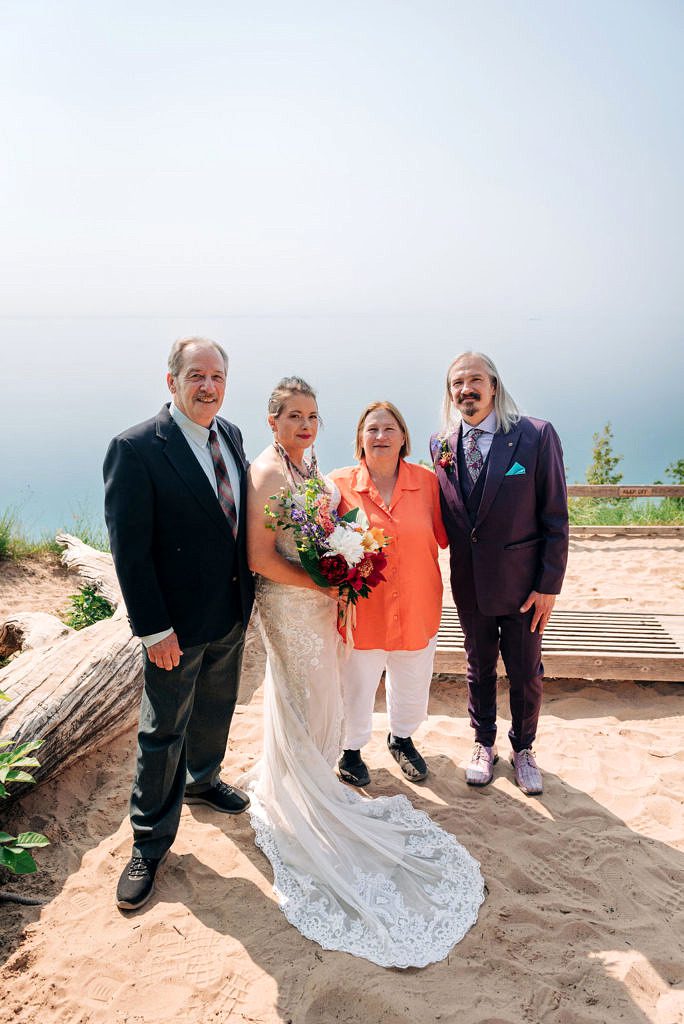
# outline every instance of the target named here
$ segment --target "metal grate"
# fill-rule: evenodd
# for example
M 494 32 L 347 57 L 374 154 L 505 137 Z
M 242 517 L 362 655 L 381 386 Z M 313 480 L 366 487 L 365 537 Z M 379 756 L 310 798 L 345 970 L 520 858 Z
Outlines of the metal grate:
M 580 678 L 642 678 L 684 681 L 684 616 L 594 611 L 577 611 L 555 610 L 544 634 L 543 653 L 546 674 L 576 676 Z M 437 645 L 436 671 L 462 671 L 464 666 L 463 635 L 455 607 L 444 607 L 442 613 Z

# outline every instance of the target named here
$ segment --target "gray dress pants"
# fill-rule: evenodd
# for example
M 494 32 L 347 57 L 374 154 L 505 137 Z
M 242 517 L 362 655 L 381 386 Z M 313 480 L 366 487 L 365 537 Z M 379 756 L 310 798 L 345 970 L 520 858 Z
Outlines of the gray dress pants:
M 160 669 L 151 662 L 144 647 L 144 686 L 140 714 L 136 771 L 130 806 L 130 815 L 134 838 L 133 855 L 161 858 L 173 843 L 178 827 L 185 792 L 198 793 L 210 788 L 217 779 L 226 747 L 230 725 L 236 702 L 245 636 L 243 625 L 240 621 L 222 639 L 209 643 L 185 648 L 179 666 L 171 671 Z

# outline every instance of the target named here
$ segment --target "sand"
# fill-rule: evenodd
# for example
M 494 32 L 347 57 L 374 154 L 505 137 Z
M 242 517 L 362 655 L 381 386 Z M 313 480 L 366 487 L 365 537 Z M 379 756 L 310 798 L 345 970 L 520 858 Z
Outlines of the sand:
M 78 594 L 80 585 L 76 577 L 61 565 L 60 557 L 57 553 L 43 552 L 34 556 L 17 561 L 8 560 L 0 562 L 0 622 L 4 621 L 8 616 L 19 611 L 39 611 L 61 617 L 70 610 L 69 596 Z
M 324 951 L 291 928 L 272 898 L 270 864 L 255 847 L 248 818 L 221 816 L 199 806 L 184 809 L 178 837 L 151 902 L 136 914 L 124 916 L 114 908 L 114 886 L 131 849 L 127 810 L 135 736 L 127 733 L 28 796 L 19 810 L 23 825 L 48 833 L 54 845 L 39 853 L 40 873 L 10 887 L 50 899 L 44 907 L 1 905 L 2 1021 L 23 1024 L 125 1024 L 240 1022 L 311 1024 L 394 1024 L 409 1021 L 449 1024 L 607 1024 L 673 1024 L 684 1021 L 684 690 L 679 684 L 601 683 L 561 680 L 548 682 L 536 749 L 546 784 L 542 798 L 523 797 L 503 757 L 490 788 L 474 791 L 464 784 L 462 766 L 472 747 L 462 679 L 433 685 L 429 720 L 415 736 L 432 772 L 424 785 L 406 783 L 384 747 L 386 720 L 380 699 L 367 758 L 372 774 L 371 795 L 404 793 L 467 846 L 481 863 L 489 891 L 477 923 L 446 960 L 422 970 L 385 970 L 345 954 Z M 616 538 L 572 542 L 567 584 L 559 607 L 684 612 L 684 541 Z M 252 648 L 223 773 L 229 781 L 254 762 L 260 750 L 262 652 Z M 501 737 L 508 726 L 506 684 L 501 682 Z

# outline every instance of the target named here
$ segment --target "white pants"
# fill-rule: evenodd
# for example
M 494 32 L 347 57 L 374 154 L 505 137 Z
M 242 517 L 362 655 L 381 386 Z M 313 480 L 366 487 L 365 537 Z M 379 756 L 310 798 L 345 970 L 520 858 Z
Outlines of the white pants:
M 340 645 L 340 670 L 345 720 L 344 749 L 360 749 L 369 741 L 372 730 L 372 719 L 375 697 L 383 670 L 386 674 L 385 686 L 390 732 L 397 737 L 410 737 L 426 718 L 437 636 L 434 636 L 425 648 L 415 651 L 353 650 L 349 653 Z

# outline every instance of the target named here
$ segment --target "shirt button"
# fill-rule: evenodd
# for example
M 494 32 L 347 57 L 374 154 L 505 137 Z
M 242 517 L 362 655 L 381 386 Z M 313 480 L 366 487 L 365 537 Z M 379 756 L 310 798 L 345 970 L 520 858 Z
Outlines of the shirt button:
M 474 531 L 471 534 L 471 539 L 472 543 L 477 543 L 478 538 L 477 537 Z
M 397 621 L 398 621 L 398 616 L 396 613 L 393 617 L 394 620 Z
M 392 595 L 394 599 L 398 597 L 398 592 L 394 591 Z

